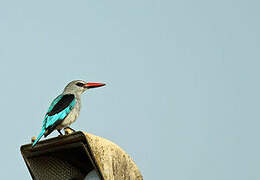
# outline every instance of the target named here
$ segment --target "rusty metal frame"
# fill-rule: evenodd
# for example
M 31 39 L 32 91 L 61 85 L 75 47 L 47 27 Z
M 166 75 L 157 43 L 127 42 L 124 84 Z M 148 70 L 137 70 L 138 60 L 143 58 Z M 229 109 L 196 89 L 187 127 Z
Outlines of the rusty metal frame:
M 28 160 L 28 158 L 29 158 L 43 154 L 57 151 L 58 150 L 63 150 L 68 149 L 74 147 L 83 147 L 84 150 L 86 155 L 90 160 L 100 179 L 104 180 L 104 177 L 98 165 L 95 157 L 92 151 L 89 143 L 84 133 L 80 131 L 73 133 L 69 135 L 60 136 L 53 138 L 52 138 L 38 142 L 36 146 L 32 148 L 31 144 L 22 145 L 20 149 L 22 155 L 28 169 L 33 179 L 35 179 L 35 177 L 31 169 L 31 166 Z

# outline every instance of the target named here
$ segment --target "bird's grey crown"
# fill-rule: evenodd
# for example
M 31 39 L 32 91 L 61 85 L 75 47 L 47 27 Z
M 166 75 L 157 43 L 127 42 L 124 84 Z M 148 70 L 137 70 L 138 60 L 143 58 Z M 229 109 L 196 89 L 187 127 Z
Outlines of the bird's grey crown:
M 67 85 L 64 89 L 63 94 L 73 94 L 77 96 L 79 96 L 87 89 L 83 87 L 85 86 L 84 85 L 87 83 L 85 81 L 81 80 L 76 80 L 72 81 L 69 83 Z

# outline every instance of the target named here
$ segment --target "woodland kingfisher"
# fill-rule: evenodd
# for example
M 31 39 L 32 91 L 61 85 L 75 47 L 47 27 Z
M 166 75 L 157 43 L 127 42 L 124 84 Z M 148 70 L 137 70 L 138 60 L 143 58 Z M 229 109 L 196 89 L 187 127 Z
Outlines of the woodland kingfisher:
M 40 133 L 32 145 L 34 147 L 39 140 L 40 140 L 42 136 L 46 137 L 55 130 L 57 130 L 62 136 L 61 130 L 64 128 L 69 128 L 74 131 L 73 129 L 69 127 L 78 117 L 80 112 L 81 104 L 80 98 L 81 94 L 87 90 L 88 89 L 100 87 L 106 85 L 102 83 L 86 83 L 85 81 L 79 80 L 75 80 L 71 82 L 65 87 L 63 92 L 57 97 L 53 100 L 44 118 L 42 128 Z

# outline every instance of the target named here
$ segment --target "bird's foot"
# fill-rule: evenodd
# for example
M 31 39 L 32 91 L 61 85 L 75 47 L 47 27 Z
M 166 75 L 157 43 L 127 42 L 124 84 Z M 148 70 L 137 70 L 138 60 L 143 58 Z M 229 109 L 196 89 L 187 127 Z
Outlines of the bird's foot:
M 74 132 L 75 132 L 75 130 L 69 127 L 65 127 L 67 128 L 64 128 L 64 131 L 66 135 L 71 134 Z

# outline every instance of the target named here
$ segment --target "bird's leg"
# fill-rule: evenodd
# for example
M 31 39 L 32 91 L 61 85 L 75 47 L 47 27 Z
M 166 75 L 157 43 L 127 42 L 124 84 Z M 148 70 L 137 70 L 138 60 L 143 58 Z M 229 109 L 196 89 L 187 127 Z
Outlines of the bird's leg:
M 65 127 L 73 131 L 74 132 L 75 132 L 77 131 L 69 127 Z
M 61 137 L 63 135 L 61 131 L 57 129 L 57 130 L 59 133 Z

